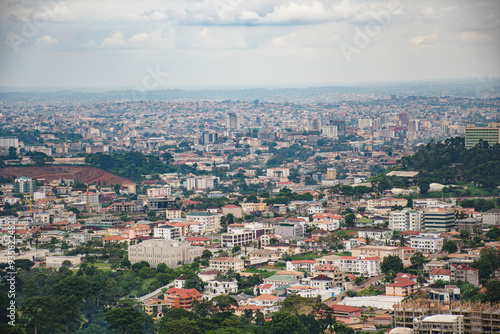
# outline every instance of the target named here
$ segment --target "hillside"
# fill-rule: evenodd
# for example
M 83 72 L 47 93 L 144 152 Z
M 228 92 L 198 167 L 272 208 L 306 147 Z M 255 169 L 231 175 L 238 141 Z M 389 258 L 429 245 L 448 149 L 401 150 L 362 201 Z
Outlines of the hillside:
M 456 137 L 447 139 L 443 142 L 437 142 L 432 141 L 426 145 L 421 147 L 418 152 L 411 156 L 403 157 L 400 162 L 400 167 L 395 169 L 402 170 L 420 171 L 419 179 L 426 179 L 430 182 L 436 182 L 448 184 L 467 182 L 471 182 L 484 189 L 492 189 L 500 186 L 500 144 L 489 146 L 485 141 L 470 149 L 465 149 L 465 139 L 461 137 Z
M 122 184 L 131 181 L 95 167 L 85 166 L 57 166 L 51 165 L 49 166 L 13 166 L 5 167 L 0 169 L 0 175 L 4 177 L 9 177 L 13 176 L 17 177 L 22 176 L 27 176 L 37 179 L 54 180 L 63 178 L 70 179 L 74 179 L 81 183 L 99 183 L 102 185 L 109 185 Z

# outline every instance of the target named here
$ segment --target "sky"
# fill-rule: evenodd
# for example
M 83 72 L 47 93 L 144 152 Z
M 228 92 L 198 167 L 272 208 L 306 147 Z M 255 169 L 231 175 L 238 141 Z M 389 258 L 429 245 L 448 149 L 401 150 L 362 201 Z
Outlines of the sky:
M 380 82 L 421 81 L 464 78 L 482 80 L 500 76 L 500 0 L 373 1 L 369 0 L 184 0 L 0 0 L 0 85 L 14 88 L 121 89 L 149 90 L 175 88 L 213 88 L 297 87 Z

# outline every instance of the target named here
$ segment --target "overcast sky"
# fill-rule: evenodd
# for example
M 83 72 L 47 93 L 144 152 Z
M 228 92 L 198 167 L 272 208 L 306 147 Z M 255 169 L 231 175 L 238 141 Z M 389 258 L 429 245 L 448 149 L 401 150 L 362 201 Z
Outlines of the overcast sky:
M 366 82 L 426 80 L 460 78 L 500 77 L 500 0 L 373 1 L 267 0 L 59 0 L 0 0 L 0 86 L 31 87 L 151 89 L 174 88 L 284 87 Z

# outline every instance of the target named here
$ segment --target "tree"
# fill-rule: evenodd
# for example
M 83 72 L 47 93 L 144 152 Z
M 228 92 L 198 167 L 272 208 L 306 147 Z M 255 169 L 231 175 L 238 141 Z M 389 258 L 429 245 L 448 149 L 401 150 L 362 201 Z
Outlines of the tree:
M 195 274 L 191 275 L 189 275 L 185 281 L 184 286 L 185 289 L 195 289 L 198 291 L 203 291 L 204 284 L 202 280 Z
M 209 260 L 213 255 L 211 251 L 207 249 L 204 249 L 202 254 L 201 258 L 205 260 Z
M 469 240 L 470 238 L 470 232 L 467 230 L 462 230 L 461 229 L 460 234 L 461 239 L 465 241 L 465 240 Z
M 211 309 L 215 311 L 222 312 L 229 312 L 234 310 L 233 307 L 235 308 L 239 306 L 236 300 L 232 297 L 228 295 L 220 295 L 213 297 L 210 301 Z
M 427 194 L 430 188 L 430 184 L 428 180 L 429 179 L 424 178 L 420 178 L 418 181 L 418 186 L 420 189 L 420 193 L 423 194 Z
M 455 241 L 451 240 L 449 240 L 445 242 L 442 247 L 442 250 L 447 252 L 450 253 L 455 253 L 458 251 L 458 247 Z
M 233 255 L 233 256 L 238 253 L 241 249 L 241 247 L 239 246 L 234 246 L 231 251 Z
M 487 285 L 487 296 L 488 300 L 495 303 L 500 301 L 500 281 L 492 280 L 493 281 L 489 281 Z
M 347 290 L 345 293 L 346 296 L 350 297 L 354 297 L 358 296 L 358 293 L 356 291 L 352 290 Z
M 323 303 L 318 303 L 320 304 L 316 304 L 313 308 L 313 312 L 317 317 L 318 321 L 322 331 L 326 332 L 329 327 L 330 329 L 330 333 L 332 333 L 333 328 L 336 323 L 336 319 L 334 315 L 333 309 L 327 305 Z
M 120 331 L 124 334 L 126 333 L 135 334 L 140 334 L 144 333 L 145 329 L 151 326 L 152 322 L 150 318 L 145 314 L 141 312 L 135 308 L 131 306 L 121 307 L 114 308 L 110 310 L 105 314 L 105 318 L 106 322 L 110 324 L 110 329 L 115 329 Z
M 354 226 L 355 216 L 355 214 L 353 213 L 348 213 L 345 217 L 345 222 L 346 226 Z
M 410 261 L 414 266 L 419 267 L 425 262 L 425 258 L 421 252 L 415 252 L 415 253 L 410 259 Z
M 403 271 L 404 270 L 404 266 L 402 261 L 398 256 L 392 255 L 388 255 L 390 256 L 385 257 L 381 263 L 380 266 L 381 270 L 384 274 L 388 274 L 391 271 L 395 272 L 393 273 L 398 273 Z

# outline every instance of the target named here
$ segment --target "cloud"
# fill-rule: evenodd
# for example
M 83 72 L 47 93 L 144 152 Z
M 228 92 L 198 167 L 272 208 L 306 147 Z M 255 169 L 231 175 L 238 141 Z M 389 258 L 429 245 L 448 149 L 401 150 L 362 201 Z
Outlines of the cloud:
M 439 32 L 435 31 L 432 34 L 428 35 L 420 35 L 415 37 L 410 40 L 410 43 L 416 46 L 428 46 L 437 44 L 438 38 L 438 33 Z
M 49 35 L 44 35 L 36 40 L 36 43 L 35 41 L 36 46 L 47 46 L 51 45 L 59 43 L 58 42 L 58 40 L 53 37 Z
M 485 33 L 481 33 L 474 31 L 468 31 L 466 32 L 462 32 L 460 35 L 460 39 L 465 42 L 471 41 L 484 40 L 493 40 L 493 37 L 490 35 Z
M 105 38 L 102 44 L 102 46 L 108 46 L 112 47 L 121 46 L 125 45 L 124 36 L 122 32 L 120 31 L 118 31 L 111 36 L 112 37 Z

